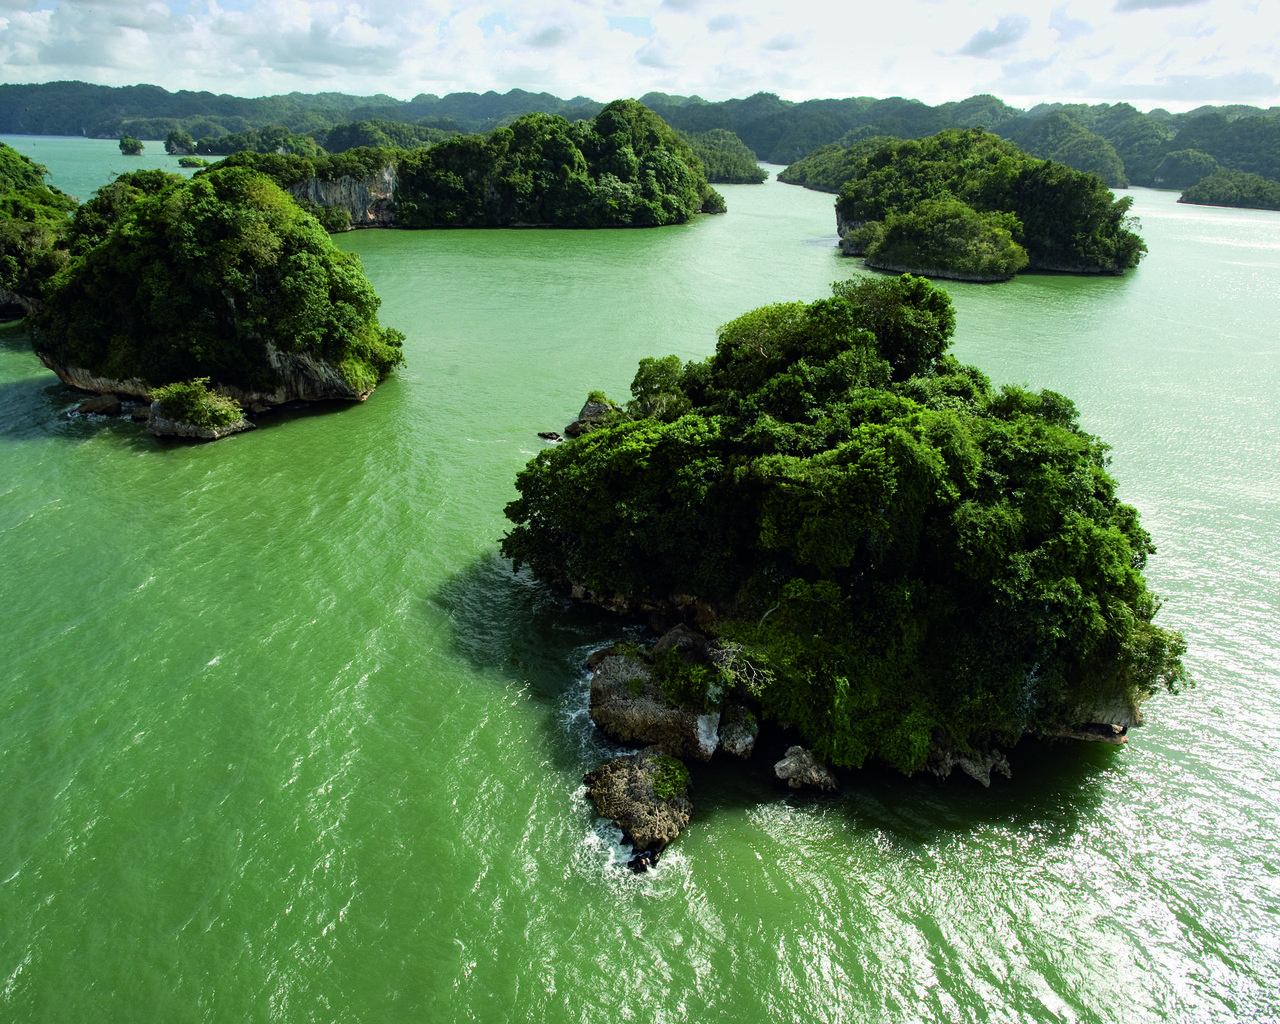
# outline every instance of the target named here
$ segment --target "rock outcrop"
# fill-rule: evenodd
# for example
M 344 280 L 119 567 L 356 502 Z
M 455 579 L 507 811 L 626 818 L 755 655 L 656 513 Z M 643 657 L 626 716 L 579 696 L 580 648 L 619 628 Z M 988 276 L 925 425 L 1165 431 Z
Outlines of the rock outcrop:
M 792 789 L 807 786 L 830 792 L 838 788 L 837 779 L 831 771 L 814 757 L 810 751 L 798 745 L 789 747 L 784 758 L 775 764 L 774 771 L 776 776 L 787 783 Z
M 925 769 L 940 778 L 946 778 L 954 768 L 958 768 L 985 787 L 989 787 L 993 770 L 1010 779 L 1011 770 L 1006 756 L 997 749 L 962 751 L 958 749 L 950 736 L 942 729 L 934 729 Z
M 590 715 L 595 724 L 618 743 L 658 744 L 674 756 L 708 761 L 718 745 L 719 712 L 702 714 L 672 705 L 663 693 L 650 666 L 637 656 L 615 654 L 604 657 L 594 669 L 590 691 Z
M 160 402 L 154 402 L 151 406 L 147 429 L 156 436 L 172 436 L 194 438 L 204 440 L 217 440 L 230 435 L 256 428 L 255 424 L 243 417 L 234 423 L 212 428 L 199 427 L 187 422 L 169 419 L 163 416 L 160 410 Z
M 576 420 L 567 425 L 564 429 L 565 436 L 575 438 L 596 428 L 608 422 L 620 411 L 618 407 L 607 401 L 601 401 L 589 398 L 580 412 Z
M 688 823 L 692 809 L 687 787 L 688 777 L 683 765 L 656 746 L 650 746 L 635 754 L 617 758 L 585 775 L 584 782 L 598 814 L 610 819 L 636 851 L 637 856 L 631 863 L 632 869 L 641 870 L 656 862 L 660 854 Z
M 251 412 L 262 412 L 274 406 L 296 401 L 344 400 L 363 401 L 372 391 L 355 389 L 334 365 L 309 354 L 283 351 L 268 342 L 265 347 L 267 363 L 280 375 L 281 383 L 273 390 L 251 390 L 221 383 L 214 383 L 214 391 L 237 400 L 244 409 Z M 47 354 L 37 351 L 38 358 L 66 384 L 87 391 L 103 394 L 125 395 L 151 400 L 149 385 L 139 378 L 117 379 L 98 376 L 83 368 L 66 366 Z
M 345 210 L 349 214 L 352 228 L 395 226 L 395 196 L 397 177 L 395 165 L 389 163 L 368 178 L 358 179 L 345 175 L 333 181 L 323 181 L 317 178 L 312 178 L 289 187 L 288 191 L 297 199 L 306 200 L 321 206 Z

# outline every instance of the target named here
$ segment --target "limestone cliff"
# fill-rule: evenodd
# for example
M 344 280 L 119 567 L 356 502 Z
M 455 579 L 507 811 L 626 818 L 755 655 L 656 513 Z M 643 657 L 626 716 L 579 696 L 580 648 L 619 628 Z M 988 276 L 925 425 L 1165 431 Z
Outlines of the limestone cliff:
M 347 400 L 363 401 L 371 391 L 354 389 L 335 366 L 310 354 L 284 352 L 268 342 L 265 347 L 267 363 L 280 375 L 281 383 L 270 391 L 243 389 L 233 385 L 215 382 L 214 391 L 237 400 L 246 411 L 261 412 L 273 406 L 295 401 Z M 37 351 L 37 357 L 65 383 L 76 388 L 101 394 L 129 395 L 150 400 L 151 396 L 147 383 L 139 378 L 117 379 L 98 376 L 83 368 L 66 366 L 47 354 Z
M 397 172 L 394 164 L 388 163 L 368 178 L 358 179 L 345 175 L 333 181 L 312 178 L 292 186 L 288 190 L 295 199 L 307 201 L 323 207 L 345 210 L 350 217 L 352 228 L 373 227 L 392 227 L 396 225 L 395 210 L 395 194 L 397 182 Z

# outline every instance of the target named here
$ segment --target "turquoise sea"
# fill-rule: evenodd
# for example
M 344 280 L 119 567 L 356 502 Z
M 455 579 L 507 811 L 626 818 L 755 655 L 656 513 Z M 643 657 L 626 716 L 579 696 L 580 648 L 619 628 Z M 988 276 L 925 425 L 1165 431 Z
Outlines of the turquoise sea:
M 837 796 L 797 795 L 759 768 L 715 761 L 695 774 L 695 819 L 653 873 L 631 876 L 614 834 L 582 798 L 581 774 L 614 751 L 586 718 L 586 653 L 639 628 L 569 603 L 512 571 L 496 554 L 516 471 L 542 446 L 536 431 L 563 428 L 594 387 L 623 397 L 641 356 L 709 354 L 719 324 L 768 301 L 818 298 L 861 266 L 836 254 L 832 197 L 770 183 L 724 187 L 729 214 L 652 231 L 359 232 L 336 239 L 362 256 L 387 324 L 405 331 L 408 364 L 362 405 L 281 411 L 252 432 L 212 445 L 161 443 L 130 422 L 68 415 L 81 398 L 37 363 L 19 326 L 0 327 L 0 554 L 5 602 L 0 635 L 0 1022 L 800 1021 L 1219 1022 L 1280 1020 L 1280 344 L 1280 214 L 1178 206 L 1175 193 L 1133 190 L 1150 258 L 1123 278 L 1029 275 L 999 286 L 947 284 L 959 316 L 954 351 L 994 378 L 1058 390 L 1076 399 L 1084 426 L 1113 444 L 1113 472 L 1160 548 L 1147 567 L 1167 625 L 1185 632 L 1194 691 L 1154 699 L 1126 748 L 1023 743 L 1012 753 L 1013 780 L 905 778 L 873 769 L 845 775 Z M 121 169 L 177 164 L 154 146 L 131 163 L 109 141 L 6 137 L 81 200 Z

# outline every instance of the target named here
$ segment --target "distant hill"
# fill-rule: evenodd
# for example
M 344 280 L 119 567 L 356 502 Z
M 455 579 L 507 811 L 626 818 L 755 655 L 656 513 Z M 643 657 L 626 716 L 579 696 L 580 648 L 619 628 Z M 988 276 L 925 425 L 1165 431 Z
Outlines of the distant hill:
M 689 134 L 728 129 L 766 163 L 791 164 L 824 145 L 850 146 L 876 135 L 918 140 L 946 129 L 980 127 L 1015 142 L 1032 155 L 1096 173 L 1111 186 L 1185 187 L 1188 167 L 1225 168 L 1280 181 L 1280 107 L 1205 106 L 1181 115 L 1158 109 L 1144 114 L 1129 104 L 1044 104 L 1022 111 L 989 94 L 933 106 L 903 97 L 784 100 L 769 92 L 719 102 L 652 92 L 638 99 L 674 128 Z M 247 98 L 188 91 L 171 92 L 153 85 L 106 87 L 74 81 L 33 85 L 0 85 L 0 134 L 49 134 L 117 138 L 126 133 L 143 140 L 163 140 L 172 131 L 184 131 L 199 141 L 276 125 L 317 139 L 324 147 L 335 127 L 362 123 L 398 124 L 448 133 L 488 132 L 530 112 L 558 114 L 571 121 L 595 117 L 605 104 L 582 96 L 566 100 L 548 94 L 523 91 L 418 95 L 411 99 L 326 93 Z M 811 186 L 838 189 L 840 182 L 805 182 Z

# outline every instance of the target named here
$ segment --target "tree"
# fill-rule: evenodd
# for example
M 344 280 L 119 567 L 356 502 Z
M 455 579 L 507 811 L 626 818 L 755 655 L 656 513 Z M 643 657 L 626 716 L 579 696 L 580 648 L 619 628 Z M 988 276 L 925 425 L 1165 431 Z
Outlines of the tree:
M 141 141 L 125 133 L 120 139 L 119 147 L 122 154 L 127 155 L 140 155 L 143 151 L 145 147 Z

